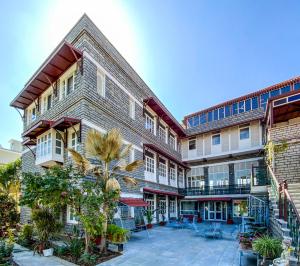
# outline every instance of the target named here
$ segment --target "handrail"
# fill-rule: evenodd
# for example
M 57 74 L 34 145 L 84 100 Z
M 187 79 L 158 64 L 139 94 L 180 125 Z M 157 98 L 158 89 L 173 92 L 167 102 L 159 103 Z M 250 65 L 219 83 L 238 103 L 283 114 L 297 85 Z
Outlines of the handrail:
M 287 198 L 289 201 L 291 205 L 294 210 L 298 220 L 300 223 L 300 215 L 292 199 L 291 198 L 289 191 L 288 193 L 288 188 L 284 188 L 284 193 L 286 194 Z
M 273 180 L 274 181 L 277 188 L 278 190 L 280 186 L 280 185 L 277 179 L 276 178 L 274 173 L 271 167 L 269 166 L 271 165 L 268 165 L 268 169 L 270 173 Z

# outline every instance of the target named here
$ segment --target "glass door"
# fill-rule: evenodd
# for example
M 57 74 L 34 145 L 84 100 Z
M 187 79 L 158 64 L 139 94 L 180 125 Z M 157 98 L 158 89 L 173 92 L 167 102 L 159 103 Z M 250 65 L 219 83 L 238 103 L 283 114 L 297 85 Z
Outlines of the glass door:
M 219 201 L 213 202 L 215 201 L 205 202 L 204 214 L 205 220 L 209 220 L 222 221 L 227 220 L 227 204 L 228 203 Z

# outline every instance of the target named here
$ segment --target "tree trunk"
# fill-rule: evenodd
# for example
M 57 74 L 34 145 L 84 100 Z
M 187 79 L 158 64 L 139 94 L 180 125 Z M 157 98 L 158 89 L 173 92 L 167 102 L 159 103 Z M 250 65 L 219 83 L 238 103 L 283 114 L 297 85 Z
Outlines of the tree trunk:
M 104 219 L 102 225 L 102 233 L 100 245 L 100 252 L 102 253 L 106 251 L 106 240 L 107 230 L 108 214 L 108 207 L 106 203 L 104 203 L 103 208 L 103 217 Z
M 89 253 L 90 239 L 90 237 L 88 233 L 86 231 L 85 234 L 85 251 L 83 252 L 88 253 Z

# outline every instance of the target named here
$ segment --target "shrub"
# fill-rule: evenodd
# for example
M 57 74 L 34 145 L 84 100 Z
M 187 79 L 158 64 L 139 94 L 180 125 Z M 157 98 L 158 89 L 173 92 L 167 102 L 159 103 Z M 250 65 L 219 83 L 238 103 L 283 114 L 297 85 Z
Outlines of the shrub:
M 38 253 L 42 253 L 42 250 L 50 246 L 49 239 L 59 232 L 61 225 L 56 219 L 55 216 L 49 209 L 45 208 L 40 208 L 42 209 L 36 209 L 32 211 L 32 219 L 34 223 L 35 228 L 37 232 L 38 240 L 39 240 L 37 244 L 35 249 Z
M 129 231 L 118 226 L 114 224 L 109 224 L 107 230 L 107 236 L 110 242 L 111 241 L 113 243 L 122 243 L 127 241 L 128 237 L 128 233 Z
M 86 265 L 95 265 L 98 257 L 97 255 L 93 255 L 89 253 L 83 253 L 85 254 L 81 254 L 83 255 L 81 256 L 79 261 L 85 264 Z
M 255 240 L 254 240 L 252 245 L 254 250 L 259 253 L 259 255 L 263 257 L 263 262 L 267 259 L 273 259 L 280 256 L 280 255 L 282 251 L 281 241 L 278 239 L 267 236 L 263 236 L 259 238 Z
M 10 261 L 13 249 L 13 243 L 8 242 L 10 241 L 0 240 L 0 262 L 1 266 L 3 264 L 5 265 Z
M 5 235 L 7 228 L 10 228 L 15 227 L 19 220 L 19 217 L 15 200 L 12 198 L 7 194 L 0 194 L 0 224 L 2 227 L 2 229 L 0 229 L 0 237 Z
M 33 242 L 33 225 L 27 224 L 26 224 L 22 226 L 21 231 L 19 235 L 19 243 L 24 246 L 30 246 Z
M 69 235 L 68 233 L 69 241 L 68 249 L 73 259 L 77 262 L 83 252 L 84 244 L 80 236 L 80 234 L 79 229 L 75 226 L 73 226 L 71 235 L 70 233 Z

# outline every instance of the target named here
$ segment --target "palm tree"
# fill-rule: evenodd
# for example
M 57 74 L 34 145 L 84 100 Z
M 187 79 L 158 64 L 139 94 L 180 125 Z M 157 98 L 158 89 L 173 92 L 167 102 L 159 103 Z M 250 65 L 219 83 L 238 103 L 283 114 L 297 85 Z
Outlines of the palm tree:
M 95 177 L 95 184 L 100 187 L 103 195 L 103 204 L 98 208 L 102 210 L 103 219 L 102 228 L 102 236 L 100 246 L 100 251 L 103 252 L 106 247 L 106 240 L 107 226 L 112 206 L 119 200 L 121 188 L 119 181 L 122 179 L 126 184 L 132 185 L 136 185 L 137 183 L 135 179 L 126 175 L 127 172 L 131 172 L 135 170 L 143 164 L 143 160 L 136 160 L 130 163 L 126 163 L 126 159 L 132 149 L 132 145 L 124 145 L 120 131 L 116 129 L 112 129 L 109 133 L 103 134 L 93 129 L 88 131 L 86 141 L 85 143 L 86 157 L 71 149 L 69 150 L 73 160 L 78 169 L 86 175 L 91 174 Z M 97 163 L 92 166 L 87 158 L 97 159 Z

